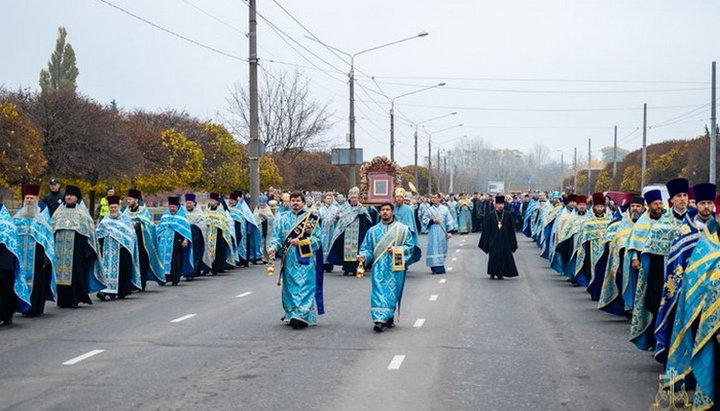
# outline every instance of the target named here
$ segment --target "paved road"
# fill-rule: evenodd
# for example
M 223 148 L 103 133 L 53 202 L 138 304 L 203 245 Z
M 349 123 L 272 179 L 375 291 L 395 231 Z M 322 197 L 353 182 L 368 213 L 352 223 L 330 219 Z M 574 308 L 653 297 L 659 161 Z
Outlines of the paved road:
M 260 265 L 174 287 L 152 287 L 123 301 L 100 302 L 74 310 L 47 309 L 44 317 L 33 319 L 17 318 L 12 327 L 0 327 L 0 409 L 23 410 L 162 409 L 337 410 L 646 410 L 653 398 L 660 369 L 648 353 L 639 352 L 627 341 L 628 323 L 596 309 L 585 291 L 572 287 L 549 270 L 532 243 L 522 237 L 516 257 L 520 278 L 494 282 L 484 275 L 487 260 L 477 247 L 478 235 L 457 236 L 451 240 L 447 275 L 433 277 L 422 264 L 410 267 L 399 327 L 381 334 L 374 334 L 369 316 L 369 280 L 332 274 L 325 277 L 326 313 L 317 327 L 296 331 L 282 325 L 279 289 Z

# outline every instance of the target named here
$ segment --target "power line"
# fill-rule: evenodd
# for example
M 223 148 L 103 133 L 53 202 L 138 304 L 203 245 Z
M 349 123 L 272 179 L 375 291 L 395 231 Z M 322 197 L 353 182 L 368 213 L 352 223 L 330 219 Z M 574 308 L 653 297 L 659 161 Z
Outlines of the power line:
M 512 93 L 535 94 L 622 94 L 645 93 L 661 93 L 697 91 L 707 91 L 706 87 L 688 88 L 660 89 L 641 89 L 619 90 L 541 90 L 519 89 L 501 89 L 489 88 L 461 87 L 445 86 L 443 90 L 470 91 L 496 93 Z M 422 87 L 426 85 L 416 83 L 381 82 L 382 84 L 409 87 Z M 378 83 L 375 79 L 371 79 L 375 82 Z
M 296 48 L 290 45 L 285 39 L 286 38 L 294 43 L 305 51 L 335 70 L 341 74 L 345 74 L 343 70 L 340 69 L 336 66 L 319 56 L 299 42 L 292 37 L 283 30 L 273 23 L 262 14 L 258 12 L 256 13 L 264 22 L 270 26 L 270 27 L 287 44 L 302 57 L 312 65 L 317 67 L 314 63 L 309 60 L 304 54 L 299 52 Z M 247 5 L 247 0 L 242 1 Z
M 581 83 L 606 83 L 629 84 L 698 84 L 709 85 L 709 82 L 699 81 L 645 80 L 611 80 L 589 79 L 562 79 L 540 78 L 512 78 L 490 77 L 462 77 L 444 76 L 440 77 L 434 76 L 374 76 L 375 78 L 380 79 L 411 80 L 444 80 L 467 81 L 496 81 L 519 82 L 538 82 Z
M 413 107 L 430 108 L 456 110 L 483 111 L 536 112 L 578 112 L 601 111 L 635 111 L 642 110 L 642 108 L 634 107 L 611 107 L 589 108 L 557 108 L 553 109 L 545 108 L 522 108 L 488 107 L 459 106 L 443 105 L 416 104 L 403 104 L 408 107 Z M 694 107 L 696 105 L 677 105 L 673 106 L 656 106 L 652 109 L 661 110 Z
M 323 42 L 311 31 L 304 25 L 291 13 L 277 1 L 273 0 L 274 3 L 285 13 L 306 32 L 313 38 L 327 49 L 334 55 L 346 64 L 350 65 L 346 60 L 330 47 L 329 47 Z
M 230 24 L 208 12 L 199 7 L 187 0 L 181 0 L 186 4 L 219 23 L 242 35 L 244 37 L 246 37 L 247 33 Z
M 218 49 L 195 40 L 183 35 L 161 26 L 151 21 L 129 11 L 106 0 L 98 0 L 98 1 L 107 5 L 138 20 L 167 33 L 197 46 L 227 57 L 246 62 L 247 59 Z

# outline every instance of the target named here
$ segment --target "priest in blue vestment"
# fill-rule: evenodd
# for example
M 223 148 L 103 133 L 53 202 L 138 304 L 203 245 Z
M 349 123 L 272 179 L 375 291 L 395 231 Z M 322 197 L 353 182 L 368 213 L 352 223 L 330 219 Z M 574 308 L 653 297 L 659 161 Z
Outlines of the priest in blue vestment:
M 27 311 L 23 312 L 23 316 L 35 317 L 43 314 L 46 301 L 55 301 L 57 289 L 56 284 L 56 274 L 55 269 L 56 265 L 55 242 L 48 207 L 41 211 L 39 204 L 39 193 L 40 187 L 36 185 L 27 185 L 24 189 L 25 194 L 23 207 L 15 213 L 14 220 L 17 230 L 20 254 L 19 259 L 23 278 L 29 289 L 31 306 Z
M 406 263 L 412 255 L 415 244 L 415 236 L 408 226 L 394 219 L 393 204 L 387 203 L 380 206 L 380 214 L 381 222 L 369 229 L 361 246 L 357 261 L 372 267 L 371 278 L 370 312 L 374 325 L 373 329 L 377 332 L 382 332 L 387 328 L 393 328 L 395 324 L 395 312 L 399 310 L 404 286 L 406 271 Z
M 135 231 L 138 244 L 141 288 L 144 292 L 148 280 L 157 282 L 160 285 L 165 285 L 166 282 L 158 249 L 157 242 L 157 236 L 152 214 L 147 209 L 145 206 L 140 204 L 142 200 L 142 195 L 141 191 L 134 189 L 130 189 L 126 200 L 127 206 L 124 213 L 132 223 Z
M 677 307 L 677 298 L 684 285 L 683 279 L 688 261 L 691 256 L 705 226 L 713 217 L 714 201 L 716 197 L 716 185 L 708 183 L 694 185 L 693 191 L 696 202 L 697 215 L 692 219 L 688 218 L 684 219 L 679 236 L 674 240 L 667 257 L 665 272 L 665 282 L 661 296 L 661 302 L 655 322 L 655 336 L 656 342 L 654 354 L 656 360 L 664 364 L 667 360 L 667 349 L 671 343 L 672 329 Z
M 168 197 L 168 206 L 161 218 L 157 226 L 158 245 L 160 256 L 163 266 L 163 271 L 166 279 L 174 286 L 177 286 L 182 276 L 190 276 L 194 275 L 192 238 L 192 230 L 185 211 L 185 208 L 180 206 L 180 198 L 175 196 Z
M 412 207 L 408 204 L 411 200 L 410 195 L 406 190 L 399 186 L 395 191 L 395 202 L 393 212 L 393 219 L 407 225 L 414 237 L 413 242 L 414 246 L 410 257 L 406 263 L 406 269 L 413 263 L 420 261 L 422 254 L 418 239 L 419 235 L 418 228 L 416 224 L 415 213 Z
M 21 255 L 17 232 L 17 228 L 13 219 L 4 205 L 0 202 L 0 322 L 4 325 L 8 325 L 12 324 L 12 316 L 16 311 L 25 312 L 30 308 L 30 294 L 29 289 L 22 275 L 19 259 Z
M 357 187 L 353 187 L 348 194 L 348 201 L 347 205 L 340 208 L 336 224 L 333 235 L 330 241 L 330 250 L 328 253 L 328 263 L 342 267 L 343 272 L 346 276 L 355 274 L 358 265 L 357 258 L 361 244 L 368 230 L 373 224 L 373 220 L 369 210 L 360 203 L 360 192 Z
M 445 274 L 445 261 L 447 256 L 448 242 L 452 235 L 457 229 L 456 222 L 452 217 L 447 207 L 441 203 L 441 197 L 439 193 L 434 193 L 431 198 L 432 204 L 425 209 L 422 218 L 422 228 L 428 232 L 426 262 L 426 266 L 430 267 L 432 274 Z
M 99 252 L 94 223 L 83 201 L 81 191 L 77 186 L 66 186 L 64 204 L 59 206 L 52 218 L 52 222 L 55 238 L 55 246 L 57 261 L 57 305 L 62 308 L 77 308 L 79 303 L 92 304 L 89 293 L 95 293 L 107 287 L 106 286 L 101 265 L 101 256 Z
M 681 178 L 666 183 L 671 198 L 672 206 L 670 210 L 665 210 L 659 190 L 652 190 L 645 194 L 649 211 L 638 220 L 631 233 L 629 249 L 631 253 L 631 263 L 633 268 L 638 269 L 631 327 L 631 340 L 640 350 L 649 350 L 655 348 L 655 323 L 661 302 L 663 286 L 665 282 L 665 268 L 667 264 L 667 258 L 673 242 L 681 235 L 686 219 L 691 217 L 687 207 L 689 202 L 689 187 L 688 180 Z
M 136 234 L 132 223 L 128 217 L 120 212 L 120 196 L 107 196 L 108 212 L 102 219 L 96 230 L 99 246 L 103 257 L 101 263 L 107 287 L 96 294 L 99 299 L 105 301 L 107 297 L 111 299 L 123 299 L 133 291 L 143 289 L 140 279 L 139 254 Z
M 275 226 L 273 237 L 268 252 L 271 260 L 278 256 L 281 260 L 280 278 L 282 286 L 282 305 L 285 313 L 282 320 L 294 329 L 301 329 L 317 324 L 318 312 L 322 314 L 322 283 L 323 269 L 321 263 L 316 258 L 317 252 L 321 246 L 319 216 L 315 212 L 304 207 L 303 193 L 295 192 L 290 195 L 291 211 L 281 214 Z

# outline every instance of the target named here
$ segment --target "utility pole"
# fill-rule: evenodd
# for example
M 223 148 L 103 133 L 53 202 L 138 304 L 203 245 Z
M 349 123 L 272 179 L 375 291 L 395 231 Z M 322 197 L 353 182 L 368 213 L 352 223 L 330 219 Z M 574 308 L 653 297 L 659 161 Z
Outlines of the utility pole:
M 394 161 L 394 149 L 395 145 L 394 134 L 394 99 L 391 103 L 390 114 L 390 157 L 391 161 Z
M 428 175 L 428 196 L 432 195 L 432 158 L 431 147 L 432 149 L 431 142 L 431 135 L 429 135 L 428 138 L 428 169 L 427 167 Z
M 257 31 L 256 8 L 256 0 L 249 0 L 249 84 L 250 138 L 248 150 L 249 162 L 250 186 L 250 209 L 254 210 L 259 198 L 260 187 L 259 176 L 259 158 L 261 154 L 261 144 L 259 138 L 258 92 L 258 84 L 257 69 L 258 65 L 257 48 Z
M 588 195 L 589 197 L 592 193 L 591 177 L 592 177 L 591 156 L 591 139 L 588 139 L 588 168 L 587 185 Z
M 716 121 L 716 63 L 714 60 L 712 63 L 711 98 L 711 109 L 710 152 L 709 177 L 709 183 L 716 184 L 717 154 L 717 147 L 718 131 Z
M 440 153 L 440 149 L 438 149 L 437 152 L 437 171 L 438 187 L 438 191 L 442 191 L 441 176 L 441 168 Z
M 577 194 L 578 190 L 577 189 L 577 171 L 578 173 L 577 166 L 577 147 L 575 147 L 574 150 L 573 169 L 574 169 L 573 182 L 573 193 Z
M 443 157 L 443 185 L 448 193 L 450 192 L 448 188 L 448 184 L 447 163 L 447 152 Z
M 350 174 L 349 182 L 351 187 L 356 187 L 356 172 L 355 168 L 356 164 L 355 143 L 355 112 L 354 107 L 355 103 L 354 92 L 354 56 L 351 57 L 351 65 L 349 73 L 349 139 L 350 151 L 349 149 L 350 157 Z
M 415 128 L 414 137 L 414 167 L 415 165 L 414 174 L 415 184 L 419 194 L 420 187 L 419 184 L 418 160 L 418 127 L 416 124 Z
M 560 172 L 560 192 L 562 195 L 564 183 L 564 155 L 565 154 L 561 153 Z
M 617 171 L 617 148 L 618 150 L 617 143 L 617 126 L 614 126 L 614 142 L 613 163 L 613 181 L 616 177 Z
M 642 157 L 641 182 L 641 191 L 645 187 L 646 181 L 647 156 L 647 106 L 646 102 L 643 106 L 643 134 Z

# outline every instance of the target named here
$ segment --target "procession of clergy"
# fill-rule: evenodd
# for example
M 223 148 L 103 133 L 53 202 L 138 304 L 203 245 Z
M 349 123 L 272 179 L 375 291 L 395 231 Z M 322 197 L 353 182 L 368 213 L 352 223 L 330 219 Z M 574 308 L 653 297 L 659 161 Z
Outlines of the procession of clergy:
M 42 315 L 46 301 L 55 301 L 60 308 L 77 308 L 81 303 L 92 304 L 91 293 L 103 301 L 125 298 L 135 291 L 144 291 L 148 280 L 163 285 L 177 285 L 182 278 L 191 281 L 198 276 L 210 276 L 253 263 L 265 262 L 267 274 L 274 275 L 276 257 L 280 258 L 278 281 L 282 286 L 283 321 L 297 330 L 317 323 L 317 315 L 324 313 L 322 291 L 323 275 L 339 265 L 345 275 L 363 276 L 366 268 L 371 270 L 371 316 L 374 330 L 378 333 L 395 326 L 394 317 L 400 305 L 407 267 L 420 260 L 422 253 L 418 246 L 419 231 L 428 234 L 426 264 L 433 274 L 444 274 L 448 243 L 453 233 L 466 234 L 471 231 L 470 200 L 463 195 L 457 206 L 439 194 L 418 203 L 400 187 L 395 192 L 395 202 L 373 207 L 361 205 L 359 189 L 352 188 L 346 197 L 329 193 L 315 198 L 296 192 L 261 196 L 258 207 L 252 213 L 241 192 L 232 192 L 227 200 L 219 193 L 211 193 L 205 210 L 200 207 L 194 194 L 168 198 L 168 206 L 157 223 L 144 205 L 141 191 L 130 189 L 124 201 L 109 186 L 109 195 L 101 201 L 101 218 L 96 226 L 77 186 L 67 186 L 63 195 L 56 180 L 51 180 L 51 195 L 40 201 L 38 185 L 28 184 L 23 187 L 23 207 L 12 216 L 0 202 L 0 321 L 5 325 L 12 324 L 13 313 L 19 312 L 27 318 Z M 518 275 L 511 254 L 517 247 L 511 216 L 503 211 L 503 198 L 498 204 L 480 245 L 487 252 L 498 278 Z
M 530 200 L 525 215 L 523 233 L 534 240 L 553 269 L 574 286 L 584 287 L 599 309 L 614 315 L 625 316 L 630 320 L 630 340 L 641 350 L 652 351 L 656 360 L 666 366 L 662 378 L 665 388 L 695 389 L 692 410 L 720 409 L 720 256 L 720 200 L 714 184 L 704 183 L 689 187 L 688 180 L 680 178 L 666 183 L 670 204 L 665 204 L 660 190 L 650 189 L 642 196 L 629 194 L 617 204 L 607 204 L 603 193 L 592 194 L 592 198 L 574 195 L 562 196 L 558 191 L 547 197 L 541 194 Z

